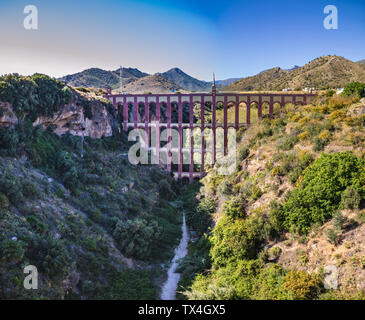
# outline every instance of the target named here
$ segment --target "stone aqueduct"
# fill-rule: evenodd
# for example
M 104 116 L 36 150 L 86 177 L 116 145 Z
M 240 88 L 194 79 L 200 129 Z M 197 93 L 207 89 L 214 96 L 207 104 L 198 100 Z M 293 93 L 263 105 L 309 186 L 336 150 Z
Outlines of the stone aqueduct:
M 264 117 L 272 118 L 279 113 L 283 111 L 286 104 L 303 105 L 311 102 L 316 94 L 282 93 L 218 93 L 213 85 L 212 93 L 168 94 L 126 94 L 112 95 L 110 89 L 106 96 L 113 104 L 118 112 L 122 115 L 124 130 L 135 129 L 144 129 L 148 137 L 146 140 L 148 149 L 155 153 L 159 159 L 161 154 L 165 153 L 167 170 L 173 173 L 176 179 L 187 179 L 191 180 L 204 176 L 206 156 L 207 152 L 211 154 L 211 164 L 215 163 L 217 154 L 216 145 L 217 130 L 223 130 L 224 142 L 224 155 L 227 151 L 227 136 L 229 128 L 233 128 L 237 131 L 242 127 L 249 127 L 252 123 L 252 111 L 255 107 L 256 120 L 260 121 Z M 197 149 L 194 143 L 193 133 L 190 137 L 189 148 L 184 148 L 182 131 L 186 128 L 190 129 L 192 133 L 197 128 L 201 130 L 201 142 Z M 211 128 L 213 135 L 212 149 L 205 149 L 204 132 L 205 128 Z M 178 129 L 180 142 L 175 150 L 171 145 L 171 136 L 169 129 Z M 167 128 L 168 141 L 165 146 L 160 146 L 160 133 Z M 201 157 L 199 172 L 196 169 L 193 160 L 195 153 L 200 153 Z M 171 164 L 171 153 L 178 151 L 180 162 L 176 165 Z M 184 166 L 181 160 L 185 152 L 190 153 L 190 164 Z M 228 120 L 228 111 L 232 107 L 234 111 L 234 122 Z M 155 132 L 157 143 L 151 148 L 151 132 Z M 206 121 L 206 108 L 211 112 L 210 119 Z M 217 112 L 220 108 L 220 119 L 217 123 Z M 200 114 L 200 122 L 196 121 L 196 113 Z

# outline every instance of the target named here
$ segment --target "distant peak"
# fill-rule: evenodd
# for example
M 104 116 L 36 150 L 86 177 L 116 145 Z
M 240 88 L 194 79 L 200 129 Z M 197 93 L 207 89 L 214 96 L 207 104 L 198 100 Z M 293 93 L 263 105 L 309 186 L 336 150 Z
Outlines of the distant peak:
M 185 73 L 180 69 L 181 68 L 175 67 L 167 71 L 168 72 Z

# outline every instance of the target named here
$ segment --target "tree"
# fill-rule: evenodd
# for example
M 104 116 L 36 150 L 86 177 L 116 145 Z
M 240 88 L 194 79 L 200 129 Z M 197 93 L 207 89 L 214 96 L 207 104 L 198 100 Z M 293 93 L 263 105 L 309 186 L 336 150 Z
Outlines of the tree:
M 357 82 L 351 82 L 345 86 L 342 94 L 346 96 L 350 96 L 354 95 L 359 97 L 360 98 L 364 96 L 365 96 L 365 83 Z

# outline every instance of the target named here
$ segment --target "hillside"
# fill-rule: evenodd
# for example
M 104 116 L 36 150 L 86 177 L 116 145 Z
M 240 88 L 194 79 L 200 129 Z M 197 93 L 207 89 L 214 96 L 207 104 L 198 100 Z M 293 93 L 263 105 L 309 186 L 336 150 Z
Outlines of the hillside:
M 165 271 L 162 266 L 170 260 L 181 233 L 181 216 L 175 202 L 179 190 L 176 184 L 168 174 L 155 166 L 134 166 L 129 163 L 127 153 L 130 146 L 120 126 L 110 103 L 92 93 L 77 92 L 44 75 L 25 77 L 11 75 L 0 78 L 0 299 L 158 299 L 159 283 L 164 280 Z M 23 270 L 26 265 L 35 265 L 39 273 L 38 290 L 24 290 L 23 283 L 24 275 Z
M 190 91 L 202 92 L 211 90 L 211 84 L 207 82 L 203 81 L 201 81 L 188 75 L 178 68 L 174 68 L 172 69 L 171 69 L 166 72 L 162 73 L 162 77 L 163 76 L 169 80 L 185 90 Z
M 241 129 L 238 136 L 237 159 L 236 171 L 231 176 L 220 176 L 216 165 L 199 184 L 191 186 L 184 196 L 184 207 L 189 227 L 198 235 L 196 242 L 190 244 L 188 256 L 181 262 L 179 270 L 182 274 L 180 285 L 181 298 L 194 300 L 249 299 L 365 299 L 365 200 L 365 133 L 364 129 L 365 99 L 349 98 L 328 93 L 319 97 L 312 106 L 288 106 L 283 115 L 275 120 L 266 119 L 246 130 Z M 338 269 L 338 289 L 327 290 L 324 286 L 327 267 Z
M 223 88 L 222 91 L 239 91 L 262 90 L 280 90 L 288 88 L 295 89 L 311 88 L 320 89 L 335 88 L 342 87 L 346 84 L 352 81 L 356 81 L 365 82 L 365 66 L 359 64 L 348 60 L 342 57 L 334 56 L 324 56 L 311 61 L 304 66 L 289 70 L 285 70 L 278 67 L 271 69 L 254 76 L 242 79 Z
M 59 79 L 66 84 L 75 87 L 87 87 L 101 88 L 105 89 L 109 87 L 114 89 L 119 87 L 120 83 L 120 69 L 113 71 L 106 71 L 101 69 L 95 68 L 91 68 L 75 74 L 68 75 Z M 137 69 L 131 68 L 122 68 L 122 76 L 123 84 L 127 84 L 140 78 L 147 76 L 148 74 L 142 72 Z
M 172 93 L 173 91 L 178 92 L 178 91 L 183 92 L 182 88 L 166 78 L 160 74 L 156 74 L 141 78 L 135 81 L 131 82 L 123 87 L 123 91 L 126 93 L 135 94 L 154 93 L 152 94 L 163 93 Z
M 365 59 L 363 60 L 361 60 L 356 63 L 361 63 L 359 64 L 365 65 Z
M 124 90 L 131 93 L 142 93 L 146 92 L 159 93 L 168 93 L 172 90 L 179 90 L 203 92 L 210 91 L 211 89 L 211 83 L 209 82 L 201 81 L 188 75 L 178 68 L 174 68 L 162 73 L 158 73 L 155 75 L 150 75 L 133 68 L 122 68 L 123 91 Z M 75 74 L 66 76 L 59 79 L 69 86 L 89 88 L 100 88 L 105 89 L 109 87 L 115 90 L 119 90 L 120 86 L 120 69 L 113 71 L 107 71 L 96 68 L 91 68 Z M 224 82 L 228 84 L 233 81 L 228 80 Z M 151 89 L 142 89 L 143 85 Z M 144 81 L 136 81 L 142 79 Z

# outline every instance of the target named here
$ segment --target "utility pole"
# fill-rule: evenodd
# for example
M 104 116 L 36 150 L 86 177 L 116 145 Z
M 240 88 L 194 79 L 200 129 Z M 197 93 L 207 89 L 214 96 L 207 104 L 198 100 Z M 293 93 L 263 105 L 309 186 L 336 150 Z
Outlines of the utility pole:
M 122 72 L 122 66 L 120 66 L 120 94 L 124 93 L 123 92 L 123 87 Z

